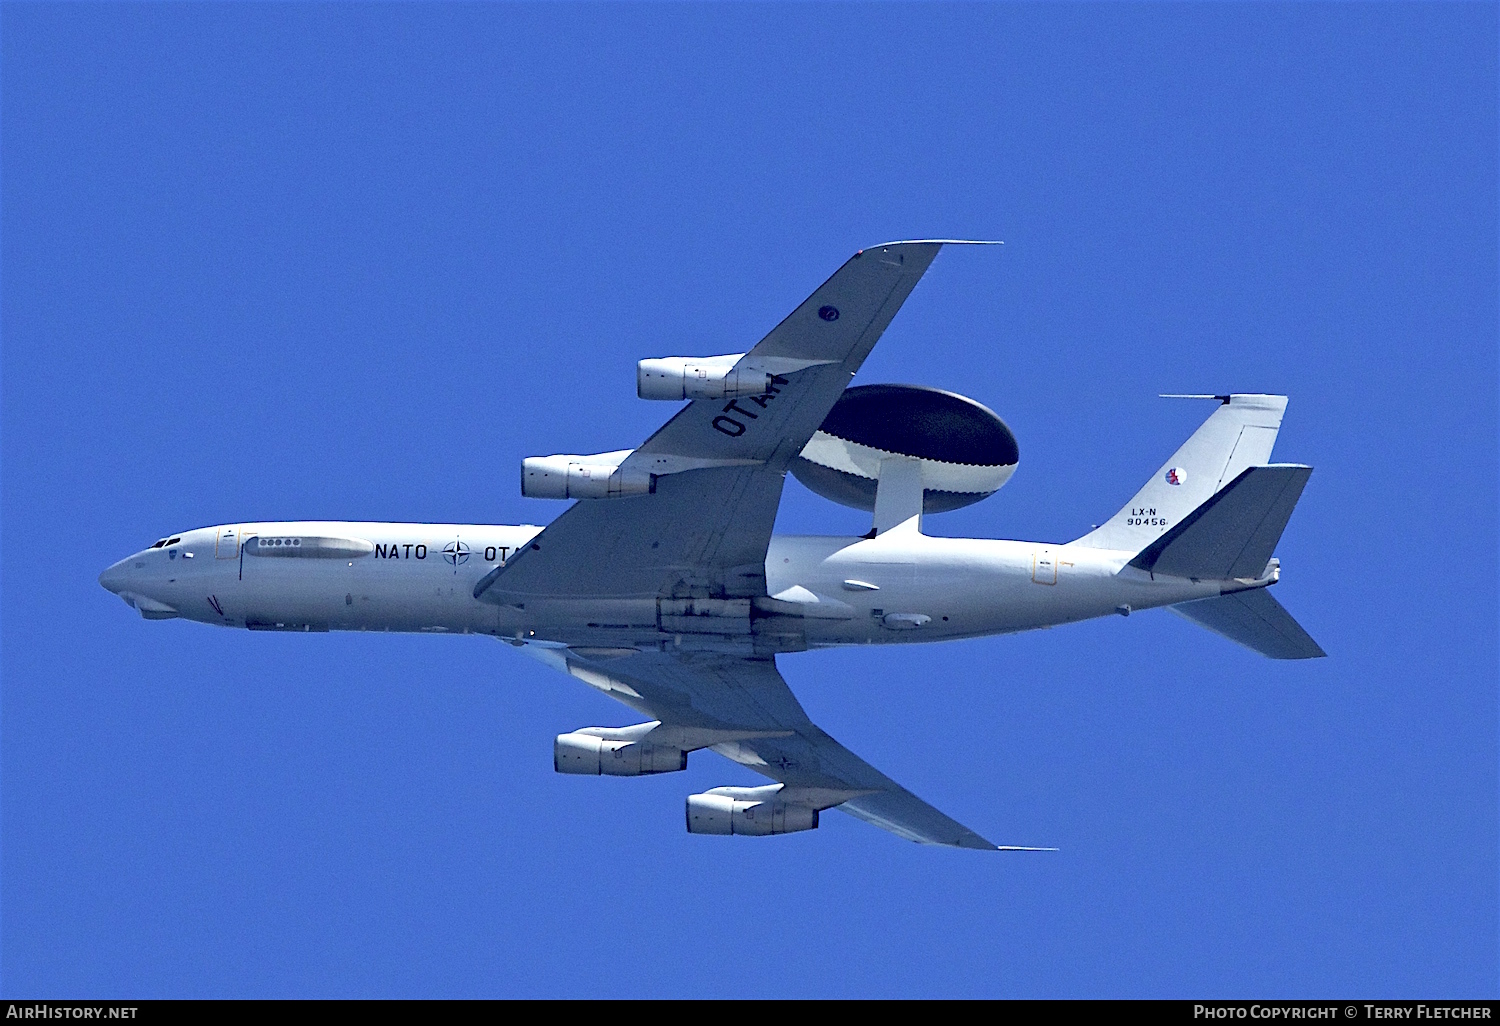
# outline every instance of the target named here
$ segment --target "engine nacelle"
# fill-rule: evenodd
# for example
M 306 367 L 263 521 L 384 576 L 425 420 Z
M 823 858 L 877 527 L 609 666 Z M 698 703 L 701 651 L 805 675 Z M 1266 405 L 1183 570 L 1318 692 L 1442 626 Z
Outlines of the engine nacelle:
M 521 490 L 523 497 L 558 499 L 611 498 L 647 494 L 654 490 L 652 475 L 646 472 L 634 473 L 622 471 L 620 466 L 633 450 L 590 455 L 558 455 L 525 458 L 522 463 Z
M 786 802 L 776 797 L 783 785 L 774 784 L 758 788 L 720 787 L 701 794 L 690 795 L 686 802 L 687 829 L 689 833 L 722 835 L 767 836 L 817 829 L 820 815 L 816 809 Z
M 643 741 L 611 739 L 580 731 L 557 736 L 554 748 L 554 768 L 560 774 L 635 776 L 681 771 L 687 768 L 687 752 L 674 747 L 666 747 Z
M 736 368 L 744 353 L 714 357 L 671 357 L 641 360 L 637 369 L 639 398 L 653 400 L 716 399 L 765 394 L 771 389 L 772 375 L 764 369 Z

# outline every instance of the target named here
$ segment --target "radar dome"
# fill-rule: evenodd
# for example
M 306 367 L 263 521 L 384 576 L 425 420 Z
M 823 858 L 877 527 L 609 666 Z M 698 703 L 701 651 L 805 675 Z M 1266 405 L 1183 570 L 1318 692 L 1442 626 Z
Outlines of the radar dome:
M 796 478 L 811 490 L 842 505 L 873 511 L 881 460 L 895 456 L 913 457 L 921 461 L 924 513 L 944 512 L 970 505 L 996 492 L 1015 470 L 1019 450 L 1012 432 L 994 412 L 974 400 L 952 392 L 918 385 L 880 384 L 847 388 L 790 469 Z

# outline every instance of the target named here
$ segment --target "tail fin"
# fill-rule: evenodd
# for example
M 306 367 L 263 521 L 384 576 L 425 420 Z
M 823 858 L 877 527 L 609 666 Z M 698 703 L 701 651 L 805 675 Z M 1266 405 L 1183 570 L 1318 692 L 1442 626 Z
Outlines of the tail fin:
M 1287 402 L 1285 395 L 1236 394 L 1221 398 L 1222 404 L 1141 489 L 1129 503 L 1103 525 L 1075 542 L 1083 546 L 1139 552 L 1165 533 L 1249 467 L 1268 464 Z
M 1289 464 L 1250 467 L 1140 552 L 1128 564 L 1149 573 L 1206 580 L 1263 579 L 1276 546 L 1311 473 L 1311 467 Z
M 1181 604 L 1169 607 L 1174 612 L 1246 647 L 1274 659 L 1300 659 L 1324 657 L 1326 653 L 1264 587 Z

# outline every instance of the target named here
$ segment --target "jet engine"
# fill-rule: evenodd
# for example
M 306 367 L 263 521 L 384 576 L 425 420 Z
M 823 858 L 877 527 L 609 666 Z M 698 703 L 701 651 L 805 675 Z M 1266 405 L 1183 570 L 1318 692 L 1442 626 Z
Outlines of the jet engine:
M 637 371 L 639 398 L 653 400 L 716 399 L 765 394 L 770 388 L 772 376 L 766 369 L 735 368 L 745 354 L 731 354 L 717 357 L 667 357 L 639 361 Z
M 761 787 L 718 787 L 701 794 L 690 795 L 686 802 L 687 829 L 689 833 L 723 835 L 764 836 L 816 829 L 820 820 L 817 809 L 787 802 L 776 797 L 784 785 L 773 784 Z
M 605 737 L 600 735 L 628 733 L 629 728 L 617 731 L 606 728 L 586 728 L 580 731 L 557 736 L 554 748 L 554 767 L 558 773 L 588 775 L 637 776 L 680 771 L 687 768 L 687 752 L 678 748 L 652 744 L 647 741 Z
M 648 494 L 653 490 L 651 473 L 629 473 L 621 470 L 620 466 L 633 450 L 620 451 L 591 455 L 556 455 L 523 459 L 521 489 L 523 497 L 561 499 L 606 498 Z
M 995 413 L 972 399 L 940 389 L 914 385 L 880 384 L 847 388 L 790 468 L 800 482 L 823 497 L 859 509 L 874 510 L 881 460 L 899 455 L 919 459 L 923 486 L 923 513 L 935 513 L 961 508 L 994 494 L 1010 477 L 1018 462 L 1018 446 L 1009 428 Z

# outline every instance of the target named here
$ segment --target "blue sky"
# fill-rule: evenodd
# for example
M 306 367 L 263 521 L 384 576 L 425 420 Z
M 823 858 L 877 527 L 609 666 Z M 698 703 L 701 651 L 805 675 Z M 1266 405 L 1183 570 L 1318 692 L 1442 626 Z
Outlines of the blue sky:
M 1495 5 L 6 5 L 0 8 L 3 684 L 0 706 L 0 991 L 33 996 L 1477 996 L 1497 993 L 1497 9 Z M 1210 410 L 1157 392 L 1276 391 L 1292 396 L 1276 457 L 1317 467 L 1281 547 L 1280 599 L 1331 654 L 1311 664 L 1269 662 L 1163 612 L 960 644 L 785 656 L 782 669 L 814 718 L 850 747 L 957 818 L 1001 842 L 1059 845 L 1057 854 L 994 856 L 917 847 L 836 814 L 816 832 L 762 841 L 688 837 L 681 826 L 685 793 L 752 778 L 709 753 L 663 779 L 590 781 L 552 773 L 552 735 L 630 713 L 488 638 L 258 635 L 142 619 L 94 582 L 101 568 L 170 531 L 223 522 L 301 518 L 546 523 L 563 507 L 518 496 L 521 457 L 635 446 L 670 410 L 633 398 L 633 361 L 644 356 L 742 351 L 860 247 L 894 238 L 1004 238 L 1005 247 L 943 252 L 857 379 L 952 387 L 998 410 L 1019 438 L 1020 470 L 993 500 L 927 521 L 931 533 L 1066 541 L 1116 509 Z M 868 521 L 788 483 L 781 530 L 859 532 Z

